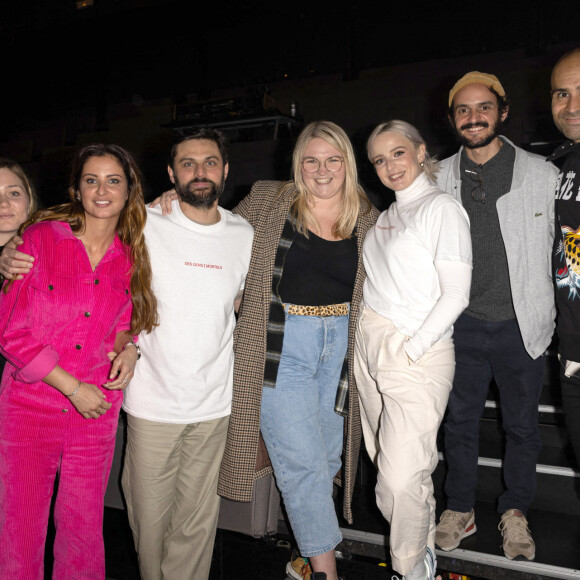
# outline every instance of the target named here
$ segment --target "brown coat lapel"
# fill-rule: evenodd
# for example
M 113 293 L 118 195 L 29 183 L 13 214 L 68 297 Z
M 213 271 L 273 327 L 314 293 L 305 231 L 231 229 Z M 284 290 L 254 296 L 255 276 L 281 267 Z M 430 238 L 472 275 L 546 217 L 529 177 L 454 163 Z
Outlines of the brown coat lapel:
M 235 501 L 251 501 L 254 480 L 272 471 L 259 433 L 261 396 L 266 352 L 266 334 L 274 261 L 281 233 L 294 196 L 290 190 L 281 198 L 279 192 L 282 182 L 262 181 L 254 184 L 250 193 L 234 211 L 247 219 L 255 229 L 254 243 L 251 262 L 246 280 L 244 296 L 235 333 L 235 359 L 232 410 L 225 452 L 221 468 L 218 489 L 218 494 Z M 349 362 L 349 408 L 343 457 L 344 515 L 348 522 L 352 522 L 351 500 L 358 463 L 361 435 L 358 395 L 356 388 L 352 366 Z M 362 286 L 365 276 L 362 258 L 362 245 L 367 231 L 377 219 L 378 211 L 373 207 L 367 214 L 360 212 L 357 226 L 359 263 L 351 305 L 349 333 L 349 361 L 354 351 L 355 328 L 362 296 Z

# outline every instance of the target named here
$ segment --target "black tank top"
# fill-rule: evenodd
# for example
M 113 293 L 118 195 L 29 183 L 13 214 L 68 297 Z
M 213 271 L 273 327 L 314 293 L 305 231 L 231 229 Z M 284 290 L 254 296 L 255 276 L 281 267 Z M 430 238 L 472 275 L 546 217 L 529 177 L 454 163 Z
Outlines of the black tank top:
M 283 302 L 311 306 L 317 306 L 342 303 L 351 301 L 358 263 L 358 252 L 355 234 L 350 239 L 335 241 L 329 241 L 309 232 L 309 239 L 298 233 L 286 255 L 282 276 L 279 286 L 279 295 Z

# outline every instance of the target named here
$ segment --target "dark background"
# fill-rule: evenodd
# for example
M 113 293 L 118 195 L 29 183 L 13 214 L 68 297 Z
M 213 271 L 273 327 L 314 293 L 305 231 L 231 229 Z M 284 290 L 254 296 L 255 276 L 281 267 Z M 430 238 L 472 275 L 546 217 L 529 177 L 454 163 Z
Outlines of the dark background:
M 342 125 L 352 138 L 360 158 L 361 178 L 373 197 L 382 193 L 364 157 L 364 142 L 375 124 L 388 118 L 402 118 L 419 126 L 431 150 L 442 157 L 457 148 L 446 122 L 447 91 L 460 76 L 473 69 L 498 74 L 512 102 L 512 120 L 505 133 L 523 147 L 547 152 L 559 138 L 549 115 L 549 74 L 557 57 L 580 44 L 580 0 L 463 2 L 457 0 L 413 1 L 264 2 L 255 0 L 234 2 L 165 0 L 93 0 L 94 4 L 79 10 L 77 0 L 33 0 L 4 4 L 0 21 L 0 48 L 3 59 L 2 106 L 0 110 L 0 155 L 16 158 L 33 177 L 46 204 L 62 199 L 71 148 L 92 141 L 115 142 L 130 149 L 137 157 L 145 174 L 149 197 L 168 185 L 165 169 L 167 152 L 172 139 L 177 107 L 232 97 L 244 98 L 246 103 L 262 104 L 265 91 L 272 97 L 274 110 L 287 114 L 291 102 L 295 102 L 304 121 L 326 118 Z M 232 165 L 225 205 L 257 178 L 288 178 L 289 139 L 273 143 L 267 133 L 246 136 L 232 150 Z

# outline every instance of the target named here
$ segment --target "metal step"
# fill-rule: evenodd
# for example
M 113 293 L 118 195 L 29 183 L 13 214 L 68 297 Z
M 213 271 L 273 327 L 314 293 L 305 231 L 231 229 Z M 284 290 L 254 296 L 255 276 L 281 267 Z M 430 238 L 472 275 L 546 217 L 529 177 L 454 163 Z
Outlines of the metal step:
M 563 412 L 560 406 L 541 404 L 537 406 L 540 413 L 553 414 L 560 414 Z M 485 408 L 490 409 L 496 409 L 500 407 L 497 402 L 493 400 L 487 400 L 485 404 Z
M 580 471 L 570 468 L 551 465 L 539 464 L 536 467 L 537 480 L 536 493 L 531 508 L 557 513 L 580 516 Z M 502 460 L 486 457 L 480 457 L 478 461 L 478 468 L 476 494 L 477 500 L 494 504 L 505 488 L 502 477 Z M 433 475 L 436 501 L 441 505 L 445 505 L 444 484 L 446 473 L 445 463 L 441 460 Z M 443 458 L 442 453 L 439 458 Z
M 455 572 L 492 580 L 508 579 L 519 580 L 531 579 L 540 580 L 551 578 L 563 579 L 580 579 L 580 570 L 533 562 L 513 561 L 501 556 L 486 554 L 458 548 L 450 552 L 436 550 L 438 568 L 451 572 Z M 386 548 L 389 540 L 389 536 L 345 528 L 341 528 L 343 536 L 343 541 L 337 549 L 363 556 L 374 557 L 384 560 L 389 560 Z
M 553 423 L 549 424 L 540 424 L 540 432 L 542 443 L 538 459 L 538 463 L 563 467 L 575 468 L 576 463 L 566 429 L 563 425 Z M 501 426 L 498 422 L 491 419 L 481 419 L 479 433 L 479 452 L 480 456 L 502 459 L 504 452 L 505 435 Z M 444 438 L 442 432 L 438 440 L 438 448 L 444 452 Z
M 580 471 L 572 468 L 538 464 L 536 466 L 536 472 L 544 474 L 580 478 Z M 502 460 L 493 458 L 478 457 L 478 466 L 492 467 L 501 469 L 502 465 Z M 439 460 L 444 462 L 444 454 L 439 451 Z

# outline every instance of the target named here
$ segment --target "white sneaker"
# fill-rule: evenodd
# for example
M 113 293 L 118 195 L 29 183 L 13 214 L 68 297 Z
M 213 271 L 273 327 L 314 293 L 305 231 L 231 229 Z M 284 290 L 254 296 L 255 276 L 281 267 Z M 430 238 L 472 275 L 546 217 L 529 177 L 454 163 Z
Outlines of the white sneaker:
M 435 576 L 436 568 L 436 558 L 431 548 L 427 547 L 424 560 L 417 565 L 411 572 L 403 576 L 402 580 L 436 580 Z M 392 577 L 392 580 L 397 577 Z

